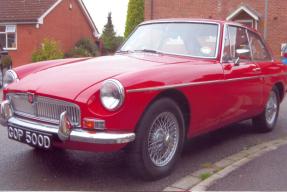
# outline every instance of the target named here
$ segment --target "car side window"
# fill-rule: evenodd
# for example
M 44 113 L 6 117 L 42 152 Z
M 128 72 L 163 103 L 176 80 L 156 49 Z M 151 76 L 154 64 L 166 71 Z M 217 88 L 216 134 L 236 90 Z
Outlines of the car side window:
M 231 48 L 231 52 L 233 56 L 233 59 L 241 58 L 239 59 L 245 61 L 250 61 L 251 59 L 251 53 L 247 35 L 246 29 L 242 27 L 232 26 L 228 26 L 230 40 Z
M 270 61 L 271 59 L 271 57 L 265 46 L 260 37 L 260 36 L 253 32 L 249 31 L 248 30 L 249 39 L 251 48 L 252 56 L 253 60 L 256 61 Z
M 225 37 L 224 36 L 225 40 L 223 55 L 223 61 L 226 62 L 233 61 L 239 58 L 244 61 L 251 61 L 251 53 L 247 35 L 246 29 L 242 27 L 233 26 L 229 26 L 226 28 Z

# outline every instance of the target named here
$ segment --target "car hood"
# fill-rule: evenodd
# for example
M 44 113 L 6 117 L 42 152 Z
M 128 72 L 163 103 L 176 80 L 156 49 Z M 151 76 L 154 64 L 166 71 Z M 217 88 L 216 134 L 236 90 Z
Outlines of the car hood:
M 138 72 L 136 71 L 144 70 L 163 65 L 179 63 L 190 61 L 186 58 L 174 57 L 165 55 L 147 54 L 144 53 L 140 54 L 136 54 L 120 55 L 108 56 L 91 59 L 57 66 L 53 66 L 45 68 L 39 71 L 34 72 L 22 78 L 19 82 L 11 84 L 8 89 L 16 91 L 37 93 L 43 95 L 74 100 L 81 92 L 98 83 L 110 78 L 116 78 L 117 75 L 121 75 L 125 73 Z

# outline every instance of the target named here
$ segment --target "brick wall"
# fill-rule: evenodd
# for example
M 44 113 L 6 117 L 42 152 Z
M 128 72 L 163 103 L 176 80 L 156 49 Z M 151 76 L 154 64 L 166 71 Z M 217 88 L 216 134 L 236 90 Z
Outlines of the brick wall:
M 25 64 L 30 63 L 32 54 L 40 45 L 44 38 L 51 38 L 57 40 L 60 44 L 61 47 L 64 52 L 68 52 L 74 46 L 77 41 L 83 37 L 88 37 L 94 39 L 92 29 L 89 24 L 84 14 L 81 10 L 80 6 L 76 0 L 63 0 L 44 20 L 44 24 L 37 29 L 35 24 L 33 25 L 17 25 L 17 51 L 9 51 L 9 53 L 12 57 L 13 61 L 13 68 Z M 70 9 L 69 8 L 70 1 L 72 4 L 74 8 Z
M 145 0 L 145 19 L 148 20 L 152 19 L 169 18 L 179 18 L 183 17 L 192 18 L 208 18 L 224 20 L 229 15 L 239 7 L 242 5 L 249 7 L 255 11 L 259 15 L 260 19 L 258 26 L 258 31 L 263 35 L 264 27 L 264 23 L 265 17 L 264 13 L 265 7 L 265 0 Z M 267 41 L 277 59 L 281 58 L 280 57 L 280 53 L 281 43 L 287 43 L 287 0 L 269 0 L 269 5 L 267 25 Z

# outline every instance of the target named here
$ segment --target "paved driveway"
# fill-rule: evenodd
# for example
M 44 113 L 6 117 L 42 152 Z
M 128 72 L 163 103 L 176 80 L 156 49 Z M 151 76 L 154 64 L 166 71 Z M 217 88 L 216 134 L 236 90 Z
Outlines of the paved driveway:
M 278 138 L 287 134 L 287 120 L 286 116 L 287 108 L 286 100 L 281 107 L 281 111 L 279 119 L 279 124 L 274 132 L 266 134 L 256 134 L 251 128 L 251 122 L 247 121 L 233 125 L 224 129 L 196 138 L 187 144 L 174 172 L 168 177 L 158 181 L 152 182 L 144 182 L 133 177 L 129 172 L 125 154 L 123 151 L 115 153 L 94 153 L 73 151 L 37 152 L 30 147 L 7 139 L 7 129 L 0 126 L 0 190 L 113 190 L 120 191 L 155 190 L 159 191 L 184 176 L 200 168 L 202 164 L 215 162 L 227 156 L 240 151 L 245 148 L 268 140 Z

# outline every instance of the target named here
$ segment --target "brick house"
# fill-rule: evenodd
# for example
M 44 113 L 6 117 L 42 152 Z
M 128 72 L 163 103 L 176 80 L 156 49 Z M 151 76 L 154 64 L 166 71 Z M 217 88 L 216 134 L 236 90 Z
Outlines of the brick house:
M 12 58 L 14 67 L 29 63 L 31 62 L 32 53 L 39 47 L 44 38 L 50 38 L 58 41 L 63 51 L 67 52 L 74 47 L 75 43 L 83 37 L 91 38 L 92 40 L 97 41 L 99 33 L 85 6 L 81 0 L 0 0 L 0 42 L 4 49 L 8 50 L 9 54 Z
M 145 20 L 165 18 L 179 18 L 183 17 L 192 18 L 209 18 L 223 20 L 229 20 L 239 22 L 254 28 L 256 29 L 264 36 L 272 50 L 276 58 L 280 59 L 282 47 L 287 43 L 287 0 L 145 0 Z

